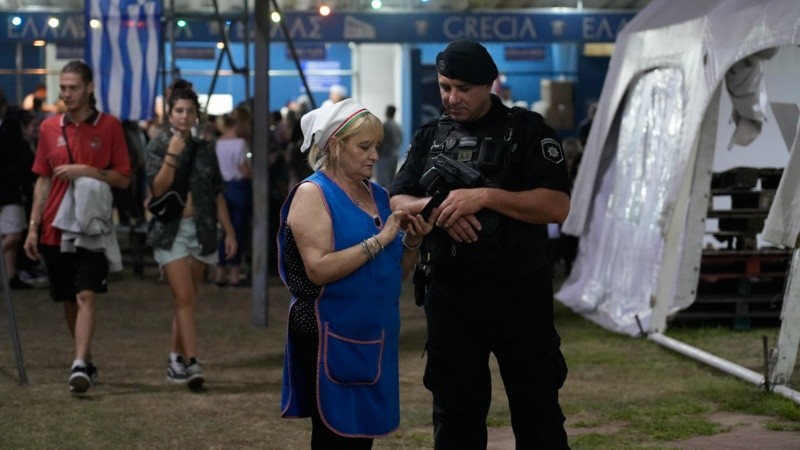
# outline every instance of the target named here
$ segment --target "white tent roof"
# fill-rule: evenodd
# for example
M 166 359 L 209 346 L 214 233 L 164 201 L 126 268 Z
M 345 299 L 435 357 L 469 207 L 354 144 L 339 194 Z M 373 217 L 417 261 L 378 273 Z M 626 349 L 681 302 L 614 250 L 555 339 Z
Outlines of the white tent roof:
M 556 296 L 566 305 L 612 330 L 634 335 L 649 330 L 653 300 L 658 296 L 670 296 L 670 309 L 685 309 L 694 299 L 694 293 L 680 293 L 680 263 L 699 259 L 700 252 L 686 227 L 696 210 L 690 201 L 695 169 L 714 156 L 704 155 L 703 142 L 716 140 L 716 117 L 709 121 L 706 115 L 717 111 L 720 91 L 727 71 L 737 62 L 766 48 L 800 45 L 800 5 L 797 0 L 654 0 L 628 23 L 618 37 L 573 192 L 571 211 L 562 231 L 581 237 L 581 249 L 573 271 Z M 785 240 L 795 238 L 799 222 L 800 207 L 785 207 L 779 218 L 773 213 L 766 223 L 776 229 L 770 236 L 783 236 Z M 778 191 L 791 192 L 797 187 L 785 186 L 785 175 Z

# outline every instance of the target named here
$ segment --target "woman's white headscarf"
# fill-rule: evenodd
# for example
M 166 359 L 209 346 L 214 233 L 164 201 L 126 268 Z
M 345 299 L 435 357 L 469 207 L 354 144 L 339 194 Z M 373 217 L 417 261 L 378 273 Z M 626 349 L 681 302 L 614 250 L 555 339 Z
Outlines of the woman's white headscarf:
M 369 113 L 368 109 L 351 99 L 346 99 L 337 103 L 321 107 L 311 111 L 302 116 L 301 121 L 301 129 L 304 135 L 304 140 L 301 149 L 302 152 L 307 152 L 315 142 L 319 145 L 322 151 L 326 151 L 330 138 L 347 128 L 355 119 Z

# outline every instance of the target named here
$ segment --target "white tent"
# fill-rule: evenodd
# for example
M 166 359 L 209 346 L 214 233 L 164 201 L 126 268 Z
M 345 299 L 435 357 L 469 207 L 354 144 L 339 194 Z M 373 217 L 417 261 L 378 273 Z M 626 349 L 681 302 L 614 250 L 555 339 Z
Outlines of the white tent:
M 800 226 L 800 158 L 797 154 L 797 100 L 800 89 L 800 64 L 790 64 L 794 84 L 767 96 L 760 73 L 762 60 L 776 54 L 773 58 L 797 57 L 800 40 L 800 2 L 796 0 L 654 0 L 628 23 L 618 37 L 573 192 L 571 211 L 562 231 L 580 237 L 579 254 L 572 271 L 555 298 L 608 330 L 633 335 L 664 332 L 668 315 L 691 306 L 695 299 L 715 152 L 733 141 L 740 144 L 735 151 L 746 152 L 767 164 L 786 167 L 762 236 L 775 244 L 795 248 Z M 720 107 L 731 102 L 739 123 L 734 136 L 718 137 Z M 763 120 L 773 128 L 781 124 L 784 138 L 760 146 L 755 138 Z M 788 308 L 800 309 L 797 288 L 788 287 L 785 296 L 784 317 Z M 752 96 L 739 96 L 736 83 L 750 85 Z M 769 108 L 768 104 L 792 99 L 788 108 Z

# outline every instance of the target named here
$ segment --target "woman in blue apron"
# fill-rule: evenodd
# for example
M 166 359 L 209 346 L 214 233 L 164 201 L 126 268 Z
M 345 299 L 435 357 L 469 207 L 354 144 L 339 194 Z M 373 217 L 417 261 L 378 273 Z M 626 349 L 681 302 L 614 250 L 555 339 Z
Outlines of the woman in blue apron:
M 304 136 L 303 151 L 309 151 L 308 161 L 315 172 L 291 190 L 282 209 L 278 239 L 280 276 L 293 295 L 289 313 L 283 384 L 282 417 L 312 417 L 311 449 L 370 449 L 375 437 L 387 435 L 399 425 L 398 341 L 400 328 L 399 299 L 402 281 L 416 262 L 418 247 L 437 217 L 435 212 L 427 222 L 402 210 L 391 212 L 387 190 L 370 181 L 377 156 L 377 146 L 383 138 L 382 122 L 351 98 L 309 112 L 300 119 Z

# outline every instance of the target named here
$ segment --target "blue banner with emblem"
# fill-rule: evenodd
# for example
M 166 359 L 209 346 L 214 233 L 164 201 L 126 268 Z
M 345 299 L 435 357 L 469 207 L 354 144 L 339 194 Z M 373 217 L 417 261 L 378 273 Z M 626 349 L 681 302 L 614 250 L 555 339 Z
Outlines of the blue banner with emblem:
M 563 12 L 529 9 L 531 10 L 462 12 L 405 12 L 401 14 L 369 12 L 334 13 L 327 17 L 311 12 L 294 12 L 285 14 L 284 19 L 288 33 L 294 42 L 337 42 L 386 43 L 397 42 L 408 43 L 445 42 L 461 38 L 476 40 L 484 43 L 523 42 L 528 43 L 573 42 L 614 42 L 619 32 L 635 16 L 635 11 L 600 12 L 596 10 Z M 0 12 L 0 19 L 7 28 L 0 40 L 22 41 L 40 39 L 56 42 L 83 40 L 84 30 L 83 17 L 67 12 L 44 13 L 40 12 Z M 206 14 L 179 12 L 177 18 L 185 21 L 185 26 L 175 28 L 175 40 L 180 41 L 219 42 L 222 35 L 219 23 L 213 16 Z M 223 18 L 232 22 L 229 31 L 230 40 L 236 42 L 245 39 L 245 28 L 239 16 L 223 14 Z M 276 25 L 271 28 L 271 40 L 281 42 L 286 40 L 282 27 Z M 153 2 L 142 0 L 118 0 L 119 5 L 145 5 Z M 47 22 L 50 17 L 60 18 L 61 24 L 58 28 L 48 27 Z M 92 4 L 111 3 L 103 0 L 86 0 L 87 15 Z M 255 27 L 252 22 L 249 29 L 254 39 Z M 159 1 L 155 8 L 160 11 L 161 6 Z

